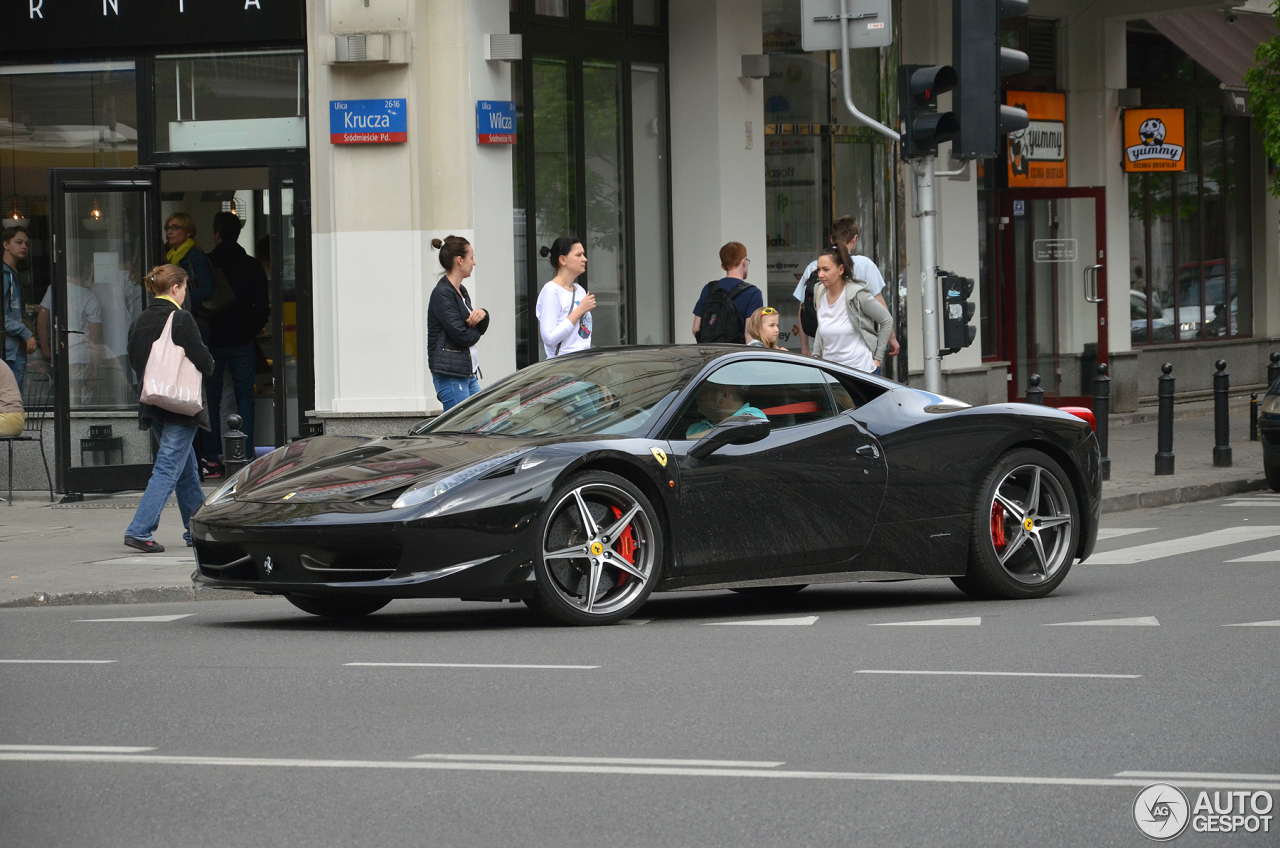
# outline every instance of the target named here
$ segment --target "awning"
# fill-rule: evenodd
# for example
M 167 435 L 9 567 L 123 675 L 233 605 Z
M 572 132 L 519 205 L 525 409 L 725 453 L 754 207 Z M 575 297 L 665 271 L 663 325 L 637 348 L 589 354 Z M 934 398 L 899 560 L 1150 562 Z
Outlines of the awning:
M 1280 33 L 1273 15 L 1248 12 L 1212 9 L 1180 13 L 1148 20 L 1162 34 L 1214 75 L 1228 88 L 1244 88 L 1244 72 L 1255 65 L 1254 57 L 1258 44 Z M 1228 23 L 1227 14 L 1234 15 L 1235 23 Z

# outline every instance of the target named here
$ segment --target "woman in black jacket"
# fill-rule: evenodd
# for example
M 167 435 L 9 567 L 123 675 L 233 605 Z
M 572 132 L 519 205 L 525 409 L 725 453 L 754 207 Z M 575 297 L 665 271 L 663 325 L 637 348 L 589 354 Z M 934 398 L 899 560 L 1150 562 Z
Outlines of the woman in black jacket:
M 159 447 L 149 482 L 133 519 L 125 532 L 125 545 L 147 553 L 164 552 L 164 547 L 154 540 L 153 535 L 168 497 L 176 491 L 186 544 L 191 545 L 189 518 L 204 500 L 193 441 L 198 429 L 209 429 L 209 417 L 204 408 L 195 416 L 184 415 L 139 402 L 139 428 L 150 430 Z M 128 336 L 128 353 L 131 366 L 141 384 L 153 345 L 160 337 L 171 315 L 173 320 L 171 333 L 173 342 L 182 347 L 188 359 L 206 376 L 213 372 L 214 360 L 201 338 L 199 329 L 192 314 L 181 309 L 187 287 L 187 273 L 175 265 L 156 266 L 146 280 L 146 287 L 156 300 L 132 322 Z
M 437 396 L 446 411 L 480 390 L 478 358 L 475 346 L 488 327 L 489 317 L 485 310 L 472 308 L 470 297 L 462 281 L 470 276 L 476 264 L 473 249 L 467 239 L 451 235 L 443 240 L 433 239 L 431 245 L 439 251 L 439 262 L 446 272 L 431 293 L 428 311 L 428 349 L 429 365 Z

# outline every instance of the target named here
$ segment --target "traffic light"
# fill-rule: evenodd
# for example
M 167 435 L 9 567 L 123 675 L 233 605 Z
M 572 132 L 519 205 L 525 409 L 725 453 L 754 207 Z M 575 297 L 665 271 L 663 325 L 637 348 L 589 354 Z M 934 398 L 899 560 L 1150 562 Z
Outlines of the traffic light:
M 953 90 L 956 84 L 956 74 L 952 66 L 901 65 L 899 69 L 899 116 L 902 123 L 901 156 L 904 160 L 936 155 L 939 143 L 953 139 L 958 126 L 953 112 L 938 113 L 937 95 Z
M 943 345 L 946 352 L 954 353 L 972 344 L 976 337 L 976 327 L 969 325 L 976 312 L 976 305 L 969 300 L 974 288 L 974 280 L 956 275 L 947 275 L 942 278 L 944 293 L 943 330 Z
M 1029 126 L 1029 118 L 1024 110 L 1004 105 L 1001 81 L 1004 77 L 1025 72 L 1029 67 L 1029 59 L 1026 53 L 1001 46 L 1001 19 L 1027 15 L 1029 0 L 953 0 L 953 60 L 959 80 L 958 89 L 953 98 L 953 105 L 959 125 L 959 131 L 952 149 L 952 156 L 959 159 L 994 158 L 999 155 L 1000 137 Z

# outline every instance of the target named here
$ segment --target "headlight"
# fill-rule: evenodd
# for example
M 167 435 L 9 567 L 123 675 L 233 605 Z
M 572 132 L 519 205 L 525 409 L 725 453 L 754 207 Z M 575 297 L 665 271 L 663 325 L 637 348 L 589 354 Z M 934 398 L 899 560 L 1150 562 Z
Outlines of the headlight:
M 233 498 L 239 486 L 245 481 L 252 466 L 252 463 L 243 468 L 225 482 L 205 500 L 205 505 L 212 505 Z
M 1265 396 L 1261 408 L 1262 414 L 1275 415 L 1280 416 L 1280 394 L 1270 394 Z
M 499 467 L 510 463 L 533 450 L 533 448 L 504 454 L 480 462 L 439 480 L 406 490 L 393 504 L 393 508 L 397 509 L 420 505 L 440 496 L 463 483 L 490 472 Z

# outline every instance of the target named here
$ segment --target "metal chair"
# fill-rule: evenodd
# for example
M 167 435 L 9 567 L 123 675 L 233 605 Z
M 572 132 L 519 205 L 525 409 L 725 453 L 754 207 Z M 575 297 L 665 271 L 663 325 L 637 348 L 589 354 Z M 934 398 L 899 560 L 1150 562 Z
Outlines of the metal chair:
M 25 421 L 23 432 L 15 436 L 0 437 L 0 441 L 8 442 L 9 475 L 8 484 L 9 505 L 13 504 L 13 442 L 35 442 L 39 443 L 49 488 L 50 502 L 54 500 L 53 487 L 43 443 L 43 426 L 51 411 L 52 393 L 52 381 L 47 373 L 28 371 L 23 376 L 22 392 Z

